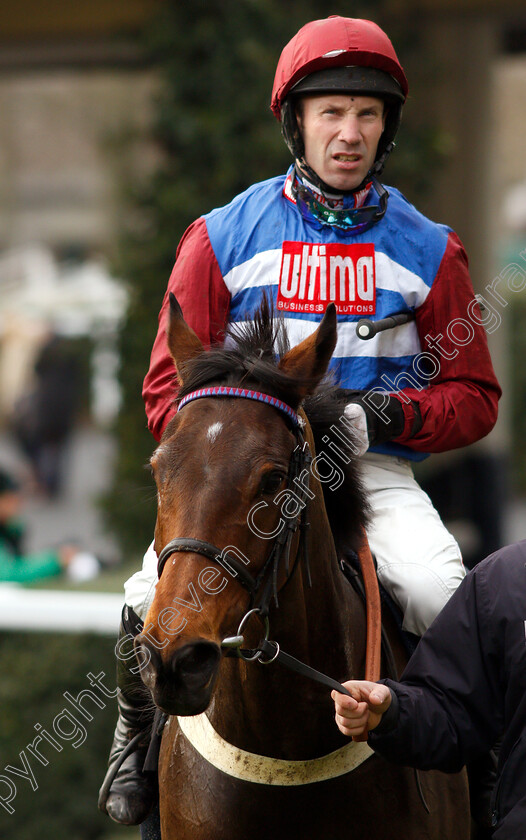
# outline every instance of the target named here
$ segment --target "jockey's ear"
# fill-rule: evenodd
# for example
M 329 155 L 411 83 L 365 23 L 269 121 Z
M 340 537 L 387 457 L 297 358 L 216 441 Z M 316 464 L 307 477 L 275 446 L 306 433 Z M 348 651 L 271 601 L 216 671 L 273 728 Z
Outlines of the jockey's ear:
M 295 391 L 300 400 L 314 391 L 325 374 L 336 345 L 337 337 L 337 317 L 335 305 L 331 302 L 327 307 L 325 314 L 316 331 L 285 354 L 279 363 L 279 368 L 300 382 Z
M 184 319 L 181 307 L 174 294 L 170 292 L 169 297 L 170 306 L 166 333 L 168 346 L 171 355 L 174 361 L 176 367 L 179 383 L 183 385 L 184 371 L 184 364 L 205 350 L 202 343 L 194 331 L 188 325 Z

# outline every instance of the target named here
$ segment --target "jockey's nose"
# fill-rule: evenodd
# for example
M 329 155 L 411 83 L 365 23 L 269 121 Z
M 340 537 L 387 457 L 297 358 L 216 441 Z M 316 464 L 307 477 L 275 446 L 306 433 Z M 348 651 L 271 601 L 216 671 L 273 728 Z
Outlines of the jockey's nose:
M 338 139 L 350 146 L 355 146 L 361 141 L 361 135 L 359 121 L 355 114 L 347 114 L 342 120 L 338 137 Z

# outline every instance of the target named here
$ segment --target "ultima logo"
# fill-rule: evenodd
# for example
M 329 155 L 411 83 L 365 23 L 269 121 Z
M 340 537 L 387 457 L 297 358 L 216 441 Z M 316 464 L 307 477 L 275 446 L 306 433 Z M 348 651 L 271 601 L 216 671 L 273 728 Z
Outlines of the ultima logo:
M 281 267 L 277 301 L 277 309 L 300 312 L 323 312 L 330 301 L 334 302 L 340 314 L 374 314 L 376 307 L 375 257 L 373 244 L 347 244 L 333 243 L 324 245 L 290 241 L 283 242 Z

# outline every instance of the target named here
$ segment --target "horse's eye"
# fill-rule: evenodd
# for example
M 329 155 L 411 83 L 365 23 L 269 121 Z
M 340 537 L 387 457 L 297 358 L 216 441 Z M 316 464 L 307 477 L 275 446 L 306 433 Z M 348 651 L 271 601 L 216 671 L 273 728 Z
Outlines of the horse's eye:
M 283 472 L 277 470 L 273 470 L 265 475 L 261 483 L 260 490 L 261 494 L 273 494 L 277 492 L 285 476 Z

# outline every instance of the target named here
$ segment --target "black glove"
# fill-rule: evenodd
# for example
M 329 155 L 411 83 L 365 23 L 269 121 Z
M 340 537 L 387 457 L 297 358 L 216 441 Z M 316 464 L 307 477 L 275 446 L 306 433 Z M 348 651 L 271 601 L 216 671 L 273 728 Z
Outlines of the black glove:
M 360 390 L 343 390 L 342 392 L 349 403 L 357 403 L 362 407 L 366 415 L 369 441 L 371 447 L 385 443 L 401 435 L 405 425 L 405 418 L 402 403 L 397 397 L 380 392 Z M 415 417 L 411 431 L 411 436 L 417 433 L 422 426 L 422 419 L 418 404 L 412 401 Z

